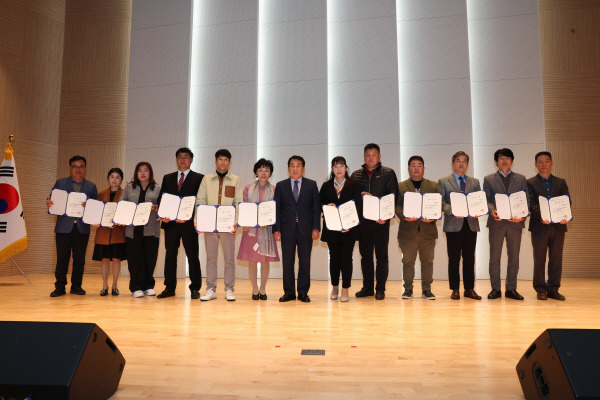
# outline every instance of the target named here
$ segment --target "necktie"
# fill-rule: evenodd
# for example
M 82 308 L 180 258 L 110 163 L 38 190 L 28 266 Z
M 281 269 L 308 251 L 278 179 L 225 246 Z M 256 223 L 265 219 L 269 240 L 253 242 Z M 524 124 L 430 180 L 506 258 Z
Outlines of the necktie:
M 461 192 L 465 193 L 466 187 L 464 177 L 465 176 L 460 176 L 459 178 L 460 188 Z
M 178 182 L 178 191 L 182 191 L 181 190 L 183 184 L 184 178 L 184 174 L 182 171 L 180 178 Z
M 298 201 L 299 191 L 298 185 L 299 181 L 297 180 L 295 180 L 294 183 L 293 192 L 294 198 L 296 202 Z

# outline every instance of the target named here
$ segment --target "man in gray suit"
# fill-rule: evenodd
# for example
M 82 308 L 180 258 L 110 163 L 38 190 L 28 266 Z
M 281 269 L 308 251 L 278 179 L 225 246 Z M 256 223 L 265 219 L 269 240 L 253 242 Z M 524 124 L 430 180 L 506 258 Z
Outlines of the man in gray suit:
M 525 226 L 524 222 L 525 218 L 513 218 L 509 220 L 501 220 L 498 216 L 496 209 L 495 194 L 510 194 L 522 191 L 527 192 L 527 184 L 525 176 L 514 172 L 511 169 L 514 159 L 514 153 L 509 148 L 502 148 L 493 153 L 498 172 L 485 176 L 483 186 L 486 194 L 490 215 L 488 220 L 490 251 L 489 271 L 492 290 L 488 295 L 488 299 L 495 299 L 501 297 L 500 261 L 504 238 L 506 238 L 508 260 L 505 287 L 505 297 L 517 300 L 523 300 L 522 296 L 516 291 L 519 265 L 519 256 L 522 231 Z
M 452 215 L 450 196 L 451 191 L 464 193 L 477 192 L 481 190 L 479 180 L 465 175 L 469 162 L 469 157 L 464 151 L 459 151 L 452 156 L 452 163 L 453 173 L 445 178 L 441 178 L 438 182 L 443 198 L 443 204 L 444 220 L 443 229 L 446 233 L 447 243 L 449 284 L 452 291 L 451 299 L 460 300 L 460 261 L 462 252 L 464 297 L 481 301 L 481 297 L 474 291 L 475 273 L 474 269 L 477 234 L 480 230 L 478 217 L 471 217 L 465 218 Z

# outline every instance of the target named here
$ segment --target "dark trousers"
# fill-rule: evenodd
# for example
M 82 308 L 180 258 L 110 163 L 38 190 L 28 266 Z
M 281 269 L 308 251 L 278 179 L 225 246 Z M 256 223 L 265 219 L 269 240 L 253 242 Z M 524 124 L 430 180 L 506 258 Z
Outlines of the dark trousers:
M 376 273 L 377 283 L 374 289 L 384 291 L 388 275 L 389 267 L 388 249 L 389 239 L 389 223 L 383 224 L 372 223 L 368 221 L 364 221 L 360 226 L 360 232 L 359 247 L 361 258 L 361 266 L 363 278 L 363 288 L 370 290 L 374 288 L 375 268 L 373 254 L 375 252 L 377 262 L 376 269 Z
M 451 290 L 458 290 L 460 287 L 460 260 L 462 254 L 463 266 L 463 284 L 465 290 L 474 289 L 475 273 L 475 253 L 477 237 L 477 233 L 470 230 L 467 218 L 463 218 L 464 222 L 460 232 L 446 232 L 447 241 L 448 267 L 449 284 Z
M 56 244 L 57 260 L 55 272 L 56 281 L 55 288 L 60 289 L 64 289 L 67 284 L 67 275 L 70 258 L 72 252 L 73 262 L 71 281 L 71 287 L 81 288 L 85 262 L 85 257 L 89 236 L 89 234 L 80 234 L 76 224 L 74 224 L 71 233 L 56 233 Z
M 552 224 L 549 229 L 543 232 L 531 232 L 534 260 L 534 268 L 533 285 L 536 292 L 557 292 L 560 286 L 562 271 L 563 245 L 564 247 L 565 232 L 556 228 Z M 548 266 L 548 281 L 545 280 L 545 271 L 546 259 L 547 253 L 549 257 Z
M 307 294 L 310 288 L 310 260 L 313 241 L 311 236 L 305 237 L 300 236 L 297 224 L 292 234 L 282 234 L 281 242 L 282 256 L 283 289 L 285 293 L 292 295 L 296 295 L 296 289 L 294 267 L 297 247 L 299 264 L 297 282 L 297 290 L 298 294 Z
M 332 286 L 339 286 L 340 271 L 342 276 L 342 288 L 348 288 L 351 286 L 351 282 L 353 267 L 352 257 L 355 241 L 348 241 L 346 242 L 328 242 L 329 252 L 329 266 Z
M 177 283 L 177 257 L 180 241 L 183 243 L 188 262 L 189 270 L 189 276 L 191 283 L 189 286 L 190 290 L 200 290 L 202 281 L 199 258 L 199 252 L 198 235 L 191 221 L 184 223 L 168 223 L 164 230 L 165 234 L 165 244 L 166 252 L 165 256 L 164 275 L 165 277 L 164 284 L 167 290 L 175 290 Z
M 128 267 L 130 274 L 130 279 L 129 288 L 132 293 L 139 290 L 144 290 L 153 289 L 155 285 L 155 280 L 153 276 L 157 259 L 159 243 L 159 239 L 154 236 L 146 236 L 135 233 L 133 238 L 126 237 L 127 251 Z

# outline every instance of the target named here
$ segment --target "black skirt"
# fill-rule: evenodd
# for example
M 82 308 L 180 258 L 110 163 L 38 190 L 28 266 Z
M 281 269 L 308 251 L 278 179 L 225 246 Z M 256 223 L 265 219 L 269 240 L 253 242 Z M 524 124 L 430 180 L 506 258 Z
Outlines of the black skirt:
M 97 261 L 101 261 L 106 258 L 111 260 L 115 259 L 122 260 L 126 260 L 126 247 L 125 243 L 118 243 L 114 244 L 106 245 L 99 244 L 95 244 L 92 259 Z

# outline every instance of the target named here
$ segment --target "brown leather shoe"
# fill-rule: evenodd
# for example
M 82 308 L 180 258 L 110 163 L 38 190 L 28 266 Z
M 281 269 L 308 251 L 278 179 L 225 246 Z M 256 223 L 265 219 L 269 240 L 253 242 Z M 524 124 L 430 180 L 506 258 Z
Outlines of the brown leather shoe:
M 483 298 L 477 294 L 473 289 L 468 289 L 464 291 L 464 296 L 465 298 L 469 298 L 477 300 L 481 300 Z
M 557 291 L 549 292 L 547 293 L 547 297 L 552 299 L 557 300 L 563 301 L 565 300 L 565 296 L 564 296 Z
M 548 298 L 548 296 L 546 292 L 538 292 L 537 295 L 537 299 L 540 300 L 547 300 Z
M 459 290 L 452 290 L 451 299 L 454 300 L 459 300 L 460 298 Z

